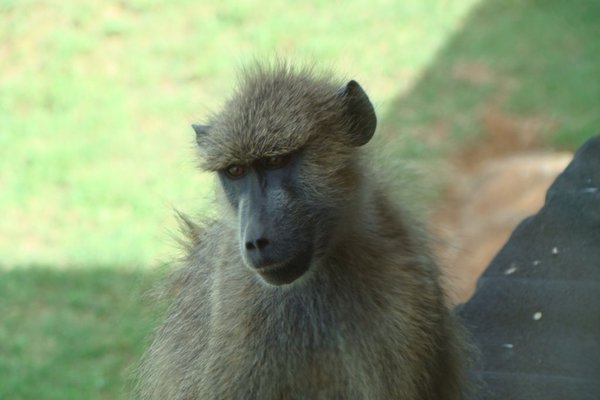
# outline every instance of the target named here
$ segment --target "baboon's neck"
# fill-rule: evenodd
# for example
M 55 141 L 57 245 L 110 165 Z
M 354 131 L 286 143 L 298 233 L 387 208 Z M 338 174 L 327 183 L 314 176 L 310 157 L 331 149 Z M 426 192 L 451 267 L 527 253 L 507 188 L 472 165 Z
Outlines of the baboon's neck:
M 406 229 L 402 210 L 394 204 L 391 199 L 378 180 L 367 172 L 362 172 L 356 181 L 356 186 L 345 202 L 336 229 L 335 235 L 337 242 L 333 245 L 342 247 L 349 246 L 355 248 L 361 248 L 360 244 L 364 244 L 370 248 L 375 247 L 396 235 L 404 236 L 407 232 L 401 233 Z M 368 171 L 361 164 L 355 168 L 360 171 Z M 397 239 L 404 239 L 403 236 Z

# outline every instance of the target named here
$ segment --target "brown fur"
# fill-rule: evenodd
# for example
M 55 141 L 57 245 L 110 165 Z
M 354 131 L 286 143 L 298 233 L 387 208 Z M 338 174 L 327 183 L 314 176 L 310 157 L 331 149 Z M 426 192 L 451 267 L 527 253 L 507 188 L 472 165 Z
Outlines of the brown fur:
M 171 306 L 142 362 L 138 394 L 141 399 L 287 399 L 462 399 L 464 348 L 457 324 L 446 307 L 438 267 L 429 254 L 426 239 L 409 216 L 391 202 L 385 190 L 365 168 L 360 149 L 348 145 L 339 133 L 350 128 L 339 112 L 343 105 L 335 95 L 340 85 L 307 69 L 296 71 L 283 65 L 273 67 L 257 67 L 246 71 L 239 89 L 220 113 L 212 117 L 210 131 L 201 144 L 202 166 L 215 171 L 234 163 L 246 163 L 265 155 L 282 154 L 301 148 L 306 156 L 300 183 L 310 197 L 340 211 L 333 237 L 319 262 L 291 285 L 269 286 L 243 264 L 237 243 L 236 215 L 225 204 L 217 220 L 198 225 L 186 220 L 185 226 L 190 238 L 189 251 L 173 285 Z M 301 222 L 302 215 L 289 215 Z

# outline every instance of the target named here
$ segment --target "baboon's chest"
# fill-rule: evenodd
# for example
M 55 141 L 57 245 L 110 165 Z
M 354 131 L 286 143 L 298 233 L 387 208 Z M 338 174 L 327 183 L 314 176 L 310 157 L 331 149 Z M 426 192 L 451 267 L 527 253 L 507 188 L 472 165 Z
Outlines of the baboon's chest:
M 223 395 L 214 398 L 275 399 L 339 399 L 366 398 L 365 388 L 374 385 L 365 385 L 365 381 L 379 379 L 368 359 L 365 358 L 364 339 L 346 327 L 328 325 L 332 320 L 309 320 L 303 315 L 290 315 L 288 319 L 276 321 L 262 320 L 263 324 L 250 324 L 238 321 L 237 328 L 229 332 L 229 340 L 220 340 L 215 347 L 210 350 L 212 365 L 206 369 L 207 373 L 219 377 L 218 381 L 208 377 L 212 387 L 211 392 L 217 391 Z
M 348 355 L 344 355 L 337 349 L 327 349 L 323 348 L 318 352 L 311 349 L 301 347 L 301 342 L 296 348 L 291 341 L 288 346 L 257 349 L 254 353 L 249 349 L 245 350 L 245 355 L 237 367 L 221 365 L 227 370 L 227 374 L 230 378 L 215 382 L 211 392 L 224 390 L 220 395 L 213 398 L 273 399 L 318 399 L 322 398 L 333 399 L 350 399 L 349 390 L 355 383 L 351 377 L 357 373 L 356 360 L 348 364 Z M 354 363 L 354 368 L 347 367 Z M 353 368 L 355 373 L 350 373 Z

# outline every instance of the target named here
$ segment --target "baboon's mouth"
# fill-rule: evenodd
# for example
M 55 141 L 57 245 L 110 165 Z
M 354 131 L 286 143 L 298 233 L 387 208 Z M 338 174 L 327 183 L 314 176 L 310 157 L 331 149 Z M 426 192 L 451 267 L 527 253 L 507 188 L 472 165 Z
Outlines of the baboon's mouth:
M 255 268 L 259 273 L 267 273 L 278 270 L 279 269 L 283 267 L 288 263 L 286 262 L 277 262 L 279 263 L 274 263 L 262 266 L 259 266 Z
M 311 256 L 302 254 L 285 261 L 267 265 L 256 268 L 256 270 L 263 280 L 270 284 L 278 286 L 292 283 L 299 278 L 309 269 Z

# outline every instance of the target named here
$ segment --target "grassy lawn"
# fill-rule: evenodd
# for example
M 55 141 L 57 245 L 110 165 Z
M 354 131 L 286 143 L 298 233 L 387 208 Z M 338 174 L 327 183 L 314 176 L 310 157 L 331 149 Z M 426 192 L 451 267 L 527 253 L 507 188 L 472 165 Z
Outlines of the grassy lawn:
M 0 278 L 0 314 L 2 318 L 0 329 L 0 399 L 115 399 L 131 381 L 132 369 L 144 346 L 145 340 L 156 318 L 158 309 L 149 306 L 149 288 L 155 280 L 156 272 L 130 271 L 112 268 L 60 271 L 48 266 L 21 268 L 3 273 Z
M 573 149 L 600 128 L 600 24 L 600 3 L 594 0 L 492 0 L 320 1 L 290 2 L 226 1 L 150 0 L 117 1 L 0 0 L 0 316 L 0 399 L 120 399 L 133 364 L 139 356 L 156 314 L 144 294 L 161 276 L 159 266 L 178 254 L 171 236 L 176 232 L 173 207 L 195 215 L 210 211 L 212 180 L 194 169 L 193 133 L 189 126 L 217 108 L 233 85 L 236 67 L 253 58 L 277 54 L 301 61 L 316 61 L 360 82 L 368 91 L 380 114 L 379 145 L 386 144 L 388 167 L 405 162 L 428 166 L 440 163 L 455 150 L 504 123 L 521 134 L 533 133 L 544 147 Z
M 2 76 L 0 91 L 0 180 L 3 190 L 0 206 L 5 216 L 0 229 L 0 259 L 10 266 L 34 262 L 83 267 L 88 265 L 157 266 L 171 250 L 164 234 L 173 228 L 172 206 L 191 212 L 208 209 L 211 187 L 209 180 L 194 170 L 193 133 L 188 124 L 199 121 L 220 104 L 233 85 L 236 66 L 259 55 L 289 54 L 300 60 L 313 60 L 357 77 L 381 104 L 407 88 L 453 31 L 474 1 L 407 1 L 399 8 L 394 1 L 367 3 L 352 1 L 341 4 L 319 1 L 291 5 L 285 1 L 271 2 L 267 9 L 255 1 L 198 2 L 194 1 L 22 1 L 16 2 L 0 1 L 0 69 Z
M 523 0 L 481 1 L 463 22 L 463 27 L 448 40 L 433 62 L 428 65 L 410 91 L 396 98 L 386 121 L 386 130 L 420 138 L 420 151 L 430 152 L 433 147 L 447 152 L 496 129 L 512 130 L 521 135 L 533 134 L 538 137 L 540 146 L 562 149 L 573 149 L 595 133 L 600 133 L 600 80 L 600 41 L 590 39 L 600 35 L 600 2 L 589 0 L 576 0 L 572 2 Z

